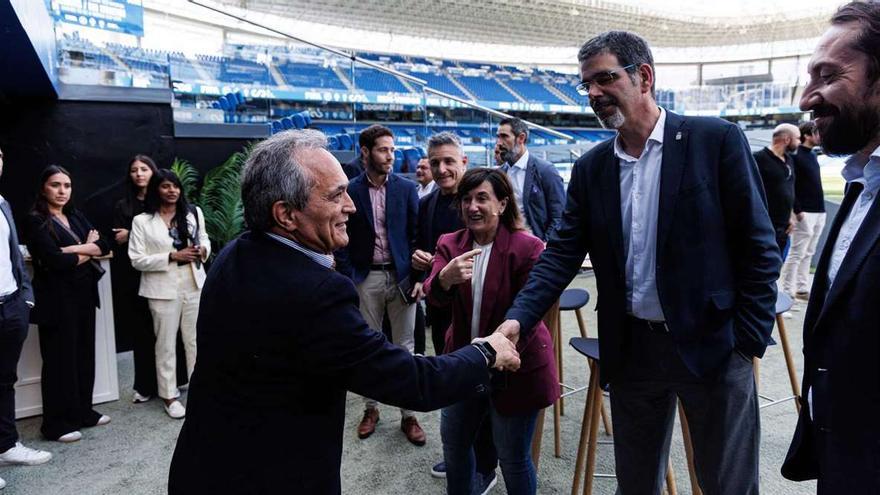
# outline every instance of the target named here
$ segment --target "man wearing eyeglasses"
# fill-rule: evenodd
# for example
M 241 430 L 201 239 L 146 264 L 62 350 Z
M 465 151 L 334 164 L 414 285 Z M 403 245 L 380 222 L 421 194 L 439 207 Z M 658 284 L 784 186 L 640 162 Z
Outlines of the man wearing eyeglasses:
M 789 235 L 794 226 L 795 220 L 792 213 L 795 199 L 795 188 L 794 164 L 792 154 L 800 144 L 800 132 L 797 126 L 785 123 L 777 126 L 773 131 L 771 145 L 753 154 L 758 167 L 767 199 L 768 210 L 775 234 L 780 253 L 784 253 L 789 239 Z
M 717 118 L 683 117 L 658 107 L 654 94 L 655 73 L 651 51 L 640 36 L 620 31 L 604 33 L 588 41 L 578 53 L 582 90 L 603 126 L 618 130 L 617 136 L 594 147 L 574 164 L 562 221 L 498 331 L 516 341 L 541 318 L 577 273 L 586 254 L 590 255 L 597 279 L 601 383 L 610 385 L 617 478 L 621 494 L 659 494 L 663 487 L 677 400 L 681 401 L 690 427 L 699 481 L 705 494 L 758 494 L 759 418 L 752 359 L 763 355 L 773 322 L 780 258 L 756 166 L 743 133 L 737 126 Z

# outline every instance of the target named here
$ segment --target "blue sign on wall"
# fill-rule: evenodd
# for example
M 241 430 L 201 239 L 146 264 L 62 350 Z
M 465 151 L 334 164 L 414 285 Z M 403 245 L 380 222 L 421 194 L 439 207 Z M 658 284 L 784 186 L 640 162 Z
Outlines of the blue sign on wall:
M 144 33 L 143 11 L 142 0 L 47 0 L 50 13 L 57 22 L 64 22 L 89 27 L 133 35 L 142 37 Z

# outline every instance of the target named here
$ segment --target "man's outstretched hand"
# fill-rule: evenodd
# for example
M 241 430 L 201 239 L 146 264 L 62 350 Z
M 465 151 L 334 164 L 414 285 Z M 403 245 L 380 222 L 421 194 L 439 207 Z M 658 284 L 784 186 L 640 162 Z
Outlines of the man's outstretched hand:
M 494 332 L 496 334 L 502 334 L 512 342 L 515 346 L 518 341 L 520 330 L 520 323 L 516 320 L 508 319 L 503 322 Z

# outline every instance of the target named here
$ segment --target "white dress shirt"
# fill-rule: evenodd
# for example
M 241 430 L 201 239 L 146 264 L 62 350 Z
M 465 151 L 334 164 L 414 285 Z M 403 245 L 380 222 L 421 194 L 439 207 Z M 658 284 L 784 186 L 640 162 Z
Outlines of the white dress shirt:
M 10 226 L 5 215 L 0 212 L 0 296 L 4 296 L 13 293 L 19 288 L 14 277 L 9 241 L 11 234 Z M 4 198 L 0 195 L 0 203 L 5 202 Z
M 420 199 L 429 194 L 436 188 L 436 182 L 432 181 L 427 184 L 428 185 L 423 185 L 417 182 L 418 188 L 418 198 Z
M 480 245 L 475 240 L 471 249 L 482 249 L 481 253 L 474 257 L 474 262 L 471 282 L 472 288 L 472 300 L 473 302 L 471 328 L 471 339 L 479 337 L 480 318 L 482 302 L 483 288 L 489 259 L 494 241 L 484 245 Z
M 507 174 L 510 179 L 518 209 L 525 228 L 529 228 L 527 220 L 526 222 L 525 209 L 523 198 L 523 194 L 524 184 L 529 157 L 529 153 L 527 149 L 516 162 L 508 167 Z
M 614 152 L 619 161 L 620 171 L 621 216 L 626 261 L 625 272 L 628 304 L 631 314 L 637 318 L 653 321 L 665 321 L 664 315 L 660 303 L 656 285 L 657 217 L 658 219 L 664 130 L 666 113 L 661 107 L 659 117 L 647 141 L 640 157 L 636 158 L 629 155 L 621 147 L 619 135 L 614 142 Z

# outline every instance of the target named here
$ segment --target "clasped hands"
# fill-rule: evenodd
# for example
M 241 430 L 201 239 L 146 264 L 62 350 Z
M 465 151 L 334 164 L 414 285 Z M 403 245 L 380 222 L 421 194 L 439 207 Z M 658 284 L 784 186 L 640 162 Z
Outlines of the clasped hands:
M 496 351 L 496 357 L 494 367 L 500 371 L 517 371 L 521 365 L 519 354 L 516 349 L 519 333 L 519 323 L 515 320 L 506 320 L 490 335 L 484 338 L 477 338 L 472 342 L 485 341 Z

